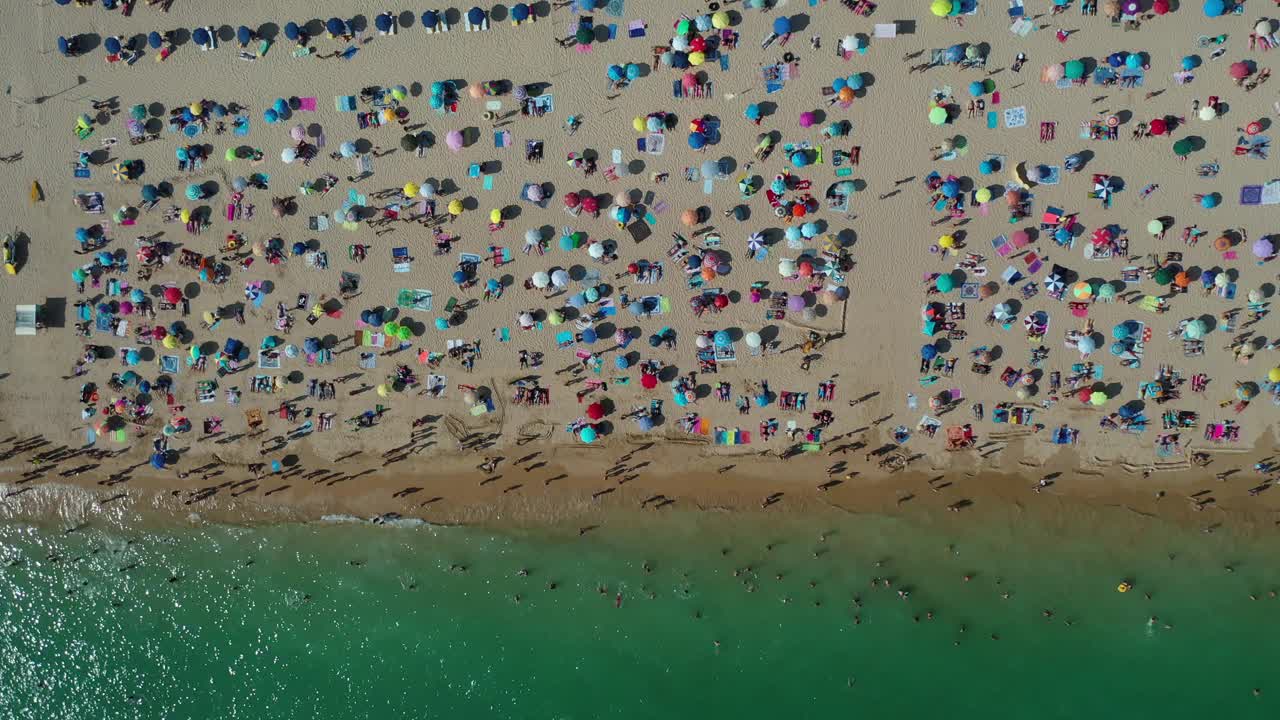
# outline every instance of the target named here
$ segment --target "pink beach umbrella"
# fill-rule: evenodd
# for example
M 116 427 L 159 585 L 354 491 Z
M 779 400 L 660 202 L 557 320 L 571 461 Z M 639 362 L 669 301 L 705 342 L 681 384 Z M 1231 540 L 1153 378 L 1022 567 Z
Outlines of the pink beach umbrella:
M 446 146 L 452 151 L 456 152 L 463 148 L 464 141 L 462 133 L 457 130 L 450 130 L 446 135 Z
M 1256 258 L 1263 259 L 1269 258 L 1275 255 L 1275 249 L 1274 244 L 1269 238 L 1260 238 L 1253 243 L 1251 250 Z
M 132 302 L 128 301 L 122 301 L 119 306 L 121 314 L 126 315 L 131 315 L 134 310 L 134 306 Z
M 306 131 L 303 125 L 295 125 L 290 131 L 290 137 L 295 141 L 303 141 L 306 137 Z
M 686 90 L 690 90 L 694 88 L 698 85 L 698 81 L 696 75 L 692 73 L 685 73 L 681 79 L 682 88 Z
M 811 128 L 816 122 L 816 118 L 813 112 L 809 111 L 805 111 L 800 114 L 799 119 L 799 123 L 802 128 Z

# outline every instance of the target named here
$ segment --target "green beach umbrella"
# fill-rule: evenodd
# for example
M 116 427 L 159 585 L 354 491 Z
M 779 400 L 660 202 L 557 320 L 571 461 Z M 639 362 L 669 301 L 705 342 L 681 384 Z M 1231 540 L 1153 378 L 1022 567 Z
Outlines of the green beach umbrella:
M 1154 235 L 1158 235 L 1164 231 L 1164 226 L 1162 221 L 1158 219 L 1152 219 L 1147 225 L 1148 232 Z
M 137 104 L 132 107 L 130 111 L 130 115 L 132 119 L 140 121 L 145 119 L 147 115 L 147 111 L 145 106 L 141 104 Z
M 585 27 L 579 27 L 575 36 L 578 44 L 586 45 L 592 43 L 594 39 L 594 33 L 589 29 Z
M 1064 64 L 1065 78 L 1074 80 L 1082 78 L 1084 74 L 1085 68 L 1084 63 L 1079 60 L 1070 60 Z
M 948 293 L 954 290 L 955 285 L 954 280 L 950 274 L 943 274 L 938 277 L 936 281 L 936 287 L 939 292 L 944 293 Z
M 946 109 L 940 106 L 934 106 L 929 112 L 928 118 L 931 123 L 935 125 L 942 125 L 948 120 L 948 113 Z
M 1155 272 L 1153 280 L 1159 285 L 1164 286 L 1169 285 L 1173 280 L 1175 276 L 1175 272 L 1170 267 L 1162 267 Z
M 1194 145 L 1191 140 L 1187 138 L 1183 138 L 1174 143 L 1173 148 L 1174 154 L 1182 158 L 1188 155 L 1194 150 Z

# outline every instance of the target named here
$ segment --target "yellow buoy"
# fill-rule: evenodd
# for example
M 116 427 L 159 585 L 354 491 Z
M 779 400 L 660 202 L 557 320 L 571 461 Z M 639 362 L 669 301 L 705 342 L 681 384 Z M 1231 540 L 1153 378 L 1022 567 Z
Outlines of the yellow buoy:
M 1117 587 L 1117 591 L 1121 593 L 1126 593 L 1132 588 L 1132 584 L 1127 581 L 1122 581 Z

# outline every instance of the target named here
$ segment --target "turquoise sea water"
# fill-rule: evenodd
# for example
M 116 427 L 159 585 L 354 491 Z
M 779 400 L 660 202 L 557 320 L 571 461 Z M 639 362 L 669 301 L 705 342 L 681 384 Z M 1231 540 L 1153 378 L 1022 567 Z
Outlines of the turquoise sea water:
M 1273 717 L 1280 703 L 1279 601 L 1266 594 L 1280 579 L 1265 542 L 1234 537 L 1224 528 L 1209 536 L 1123 513 L 1031 516 L 1010 510 L 913 518 L 674 514 L 612 519 L 580 539 L 577 526 L 538 531 L 327 524 L 64 532 L 17 524 L 0 525 L 0 718 L 454 718 L 851 717 L 950 717 L 1091 718 Z M 893 577 L 893 589 L 869 587 L 876 577 Z M 1136 584 L 1127 595 L 1114 590 L 1122 577 Z

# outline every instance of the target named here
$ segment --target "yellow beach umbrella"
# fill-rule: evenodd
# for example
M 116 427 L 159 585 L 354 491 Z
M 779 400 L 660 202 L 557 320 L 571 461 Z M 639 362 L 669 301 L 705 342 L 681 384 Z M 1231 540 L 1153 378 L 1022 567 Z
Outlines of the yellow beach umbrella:
M 448 211 L 451 215 L 456 216 L 461 215 L 464 209 L 462 201 L 455 199 L 450 202 L 448 206 Z
M 407 197 L 412 198 L 416 198 L 420 189 L 418 184 L 411 182 L 406 182 L 403 188 L 403 194 Z
M 496 208 L 491 210 L 489 217 L 492 224 L 497 224 L 502 222 L 502 214 L 501 210 Z

